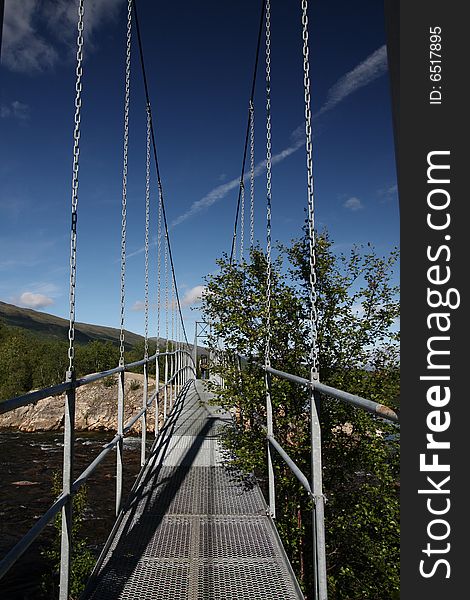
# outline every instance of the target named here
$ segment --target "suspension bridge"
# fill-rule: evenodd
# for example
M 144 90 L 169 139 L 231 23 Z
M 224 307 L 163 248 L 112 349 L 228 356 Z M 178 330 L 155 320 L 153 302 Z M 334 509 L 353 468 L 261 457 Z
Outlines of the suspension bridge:
M 264 32 L 266 65 L 266 127 L 267 215 L 266 230 L 267 284 L 266 311 L 267 333 L 264 356 L 257 365 L 266 390 L 266 468 L 268 475 L 268 494 L 266 500 L 254 477 L 231 469 L 220 438 L 230 425 L 234 415 L 217 405 L 217 398 L 198 377 L 198 328 L 193 344 L 188 342 L 179 296 L 168 227 L 145 68 L 144 52 L 135 0 L 128 0 L 126 50 L 120 292 L 120 362 L 115 368 L 77 378 L 75 370 L 75 325 L 79 151 L 83 60 L 85 0 L 78 0 L 76 85 L 71 212 L 69 366 L 63 383 L 6 400 L 0 404 L 1 413 L 36 402 L 40 399 L 65 393 L 63 473 L 62 493 L 0 562 L 0 577 L 4 576 L 59 512 L 62 516 L 60 579 L 60 600 L 69 599 L 72 543 L 72 502 L 75 494 L 112 451 L 116 456 L 115 523 L 81 597 L 90 600 L 127 598 L 187 600 L 304 599 L 276 528 L 276 494 L 272 455 L 275 451 L 292 471 L 312 501 L 314 599 L 327 600 L 327 574 L 321 453 L 321 431 L 315 400 L 317 391 L 392 422 L 399 421 L 395 412 L 386 406 L 320 383 L 317 344 L 314 196 L 310 94 L 307 0 L 301 0 L 304 79 L 310 285 L 310 379 L 272 368 L 270 360 L 271 260 L 271 75 L 270 0 L 262 2 L 252 87 L 248 105 L 248 118 L 230 260 L 244 259 L 245 181 L 250 182 L 250 242 L 253 246 L 254 168 L 254 93 L 261 43 Z M 143 359 L 126 365 L 124 358 L 126 264 L 127 174 L 129 139 L 130 66 L 135 31 L 145 91 L 147 124 L 145 238 L 145 347 Z M 118 380 L 116 404 L 116 434 L 78 477 L 74 480 L 75 395 L 78 388 L 114 375 Z M 275 438 L 270 383 L 272 377 L 285 379 L 310 392 L 311 480 L 307 478 Z M 158 196 L 157 263 L 157 340 L 161 334 L 161 306 L 165 305 L 165 349 L 149 356 L 149 282 L 150 190 L 152 155 L 156 173 Z M 141 470 L 128 497 L 123 497 L 124 438 L 139 419 L 141 423 Z M 139 367 L 144 371 L 142 407 L 128 422 L 124 422 L 126 372 Z M 148 452 L 147 416 L 151 410 L 155 415 L 155 438 Z M 151 364 L 156 370 L 156 390 L 149 394 L 148 373 Z M 222 352 L 210 356 L 209 367 L 226 358 Z M 224 388 L 224 380 L 212 378 L 213 385 Z M 250 160 L 250 174 L 244 173 L 248 153 Z M 240 369 L 245 357 L 238 356 Z

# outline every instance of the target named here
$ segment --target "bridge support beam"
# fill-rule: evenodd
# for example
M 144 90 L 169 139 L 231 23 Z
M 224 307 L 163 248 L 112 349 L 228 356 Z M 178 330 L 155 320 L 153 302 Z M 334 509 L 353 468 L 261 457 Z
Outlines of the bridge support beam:
M 165 357 L 164 376 L 164 398 L 163 417 L 163 421 L 164 425 L 166 423 L 168 407 L 168 384 L 167 386 L 168 378 L 168 356 L 166 353 Z
M 72 527 L 73 497 L 71 494 L 71 488 L 73 481 L 74 436 L 75 416 L 75 409 L 76 389 L 73 387 L 66 392 L 64 423 L 64 444 L 63 477 L 63 494 L 69 495 L 66 504 L 62 507 L 61 534 L 60 586 L 59 596 L 59 600 L 68 600 L 70 583 L 70 560 L 72 545 Z M 66 374 L 66 382 L 73 382 L 74 378 L 74 372 L 70 370 Z
M 145 465 L 146 459 L 146 442 L 147 420 L 147 410 L 142 414 L 141 421 L 141 466 Z M 148 363 L 145 363 L 143 367 L 144 371 L 143 391 L 143 395 L 142 408 L 146 410 L 148 395 Z M 148 356 L 145 357 L 148 359 Z
M 155 438 L 158 437 L 159 431 L 159 403 L 160 395 L 159 391 L 160 387 L 159 384 L 160 376 L 159 355 L 159 351 L 157 347 L 157 352 L 155 360 L 156 372 L 156 384 L 155 405 L 154 409 L 155 411 L 155 415 L 154 434 Z
M 269 506 L 270 516 L 274 519 L 276 515 L 275 480 L 271 451 L 269 441 L 267 441 L 267 464 L 268 470 Z M 273 420 L 271 396 L 271 378 L 270 374 L 266 372 L 265 375 L 266 397 L 267 432 L 268 436 L 274 437 L 273 428 Z
M 312 392 L 310 396 L 311 440 L 311 460 L 312 482 L 311 487 L 314 499 L 314 506 L 312 514 L 313 537 L 314 577 L 314 596 L 315 600 L 327 600 L 326 552 L 324 521 L 324 498 L 322 488 L 321 434 L 320 423 L 317 410 L 316 397 L 316 393 Z

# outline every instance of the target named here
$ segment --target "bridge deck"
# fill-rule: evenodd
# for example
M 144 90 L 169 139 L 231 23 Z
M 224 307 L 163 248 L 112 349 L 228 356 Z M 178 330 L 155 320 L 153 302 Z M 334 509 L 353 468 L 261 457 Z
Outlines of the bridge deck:
M 121 521 L 110 538 L 109 547 L 85 597 L 90 600 L 114 599 L 165 600 L 271 600 L 298 600 L 303 598 L 271 520 L 266 514 L 266 506 L 259 487 L 235 475 L 225 466 L 218 436 L 221 428 L 230 421 L 230 415 L 208 403 L 209 398 L 201 381 L 190 387 L 178 403 L 153 451 Z

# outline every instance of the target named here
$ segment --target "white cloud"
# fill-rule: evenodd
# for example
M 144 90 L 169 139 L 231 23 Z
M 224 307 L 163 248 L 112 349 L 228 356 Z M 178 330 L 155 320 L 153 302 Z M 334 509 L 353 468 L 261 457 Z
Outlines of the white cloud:
M 139 312 L 144 311 L 145 307 L 145 303 L 142 301 L 138 300 L 137 302 L 136 300 L 131 308 L 131 310 L 135 312 Z
M 7 105 L 3 103 L 0 107 L 0 118 L 12 118 L 24 121 L 28 119 L 30 115 L 30 110 L 28 105 L 16 100 Z
M 344 75 L 329 89 L 326 102 L 313 116 L 315 120 L 324 113 L 332 109 L 354 92 L 367 85 L 387 71 L 387 62 L 386 45 L 378 49 L 353 69 Z M 194 202 L 187 211 L 176 218 L 172 223 L 173 228 L 202 211 L 207 209 L 219 200 L 223 198 L 232 190 L 239 187 L 240 179 L 232 179 L 230 182 L 217 186 L 202 198 Z M 272 156 L 272 165 L 278 164 L 305 145 L 305 125 L 301 123 L 291 134 L 291 145 L 280 152 Z M 262 160 L 255 168 L 255 176 L 262 174 L 266 168 L 266 161 Z M 249 172 L 245 177 L 245 184 L 249 179 Z
M 380 203 L 385 203 L 391 201 L 395 201 L 397 200 L 398 188 L 396 184 L 392 185 L 387 188 L 383 188 L 378 190 L 377 193 L 380 199 Z
M 357 211 L 365 208 L 362 202 L 359 198 L 355 197 L 351 197 L 345 201 L 343 205 L 346 209 L 348 209 L 352 211 Z
M 21 306 L 29 308 L 38 309 L 48 306 L 52 305 L 54 302 L 52 298 L 44 294 L 39 293 L 27 292 L 22 293 L 17 302 Z
M 183 298 L 181 302 L 182 306 L 189 306 L 200 302 L 204 293 L 206 292 L 206 286 L 198 285 L 188 290 Z
M 77 33 L 77 4 L 75 0 L 56 0 L 52 3 L 39 0 L 6 1 L 5 7 L 3 34 L 2 63 L 12 71 L 31 73 L 38 72 L 52 68 L 63 58 L 73 58 L 75 50 Z M 85 3 L 84 21 L 85 52 L 93 47 L 92 36 L 96 30 L 104 21 L 115 19 L 123 0 L 89 0 Z

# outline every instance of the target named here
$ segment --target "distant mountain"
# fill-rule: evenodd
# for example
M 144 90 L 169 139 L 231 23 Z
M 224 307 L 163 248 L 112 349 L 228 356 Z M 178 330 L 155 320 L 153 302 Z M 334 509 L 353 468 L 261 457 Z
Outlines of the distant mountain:
M 68 334 L 69 324 L 68 320 L 46 313 L 19 307 L 6 303 L 0 301 L 0 320 L 8 326 L 24 329 L 41 337 L 63 340 L 68 340 Z M 115 344 L 119 344 L 120 333 L 119 329 L 95 325 L 75 322 L 75 338 L 78 343 L 86 343 L 90 341 L 97 340 L 105 342 L 108 341 Z M 125 345 L 127 349 L 144 340 L 143 336 L 125 330 Z

